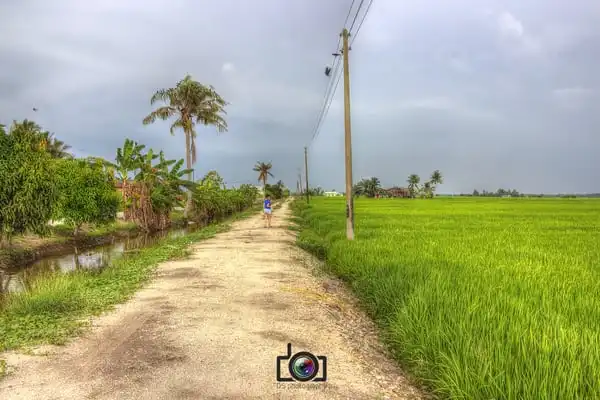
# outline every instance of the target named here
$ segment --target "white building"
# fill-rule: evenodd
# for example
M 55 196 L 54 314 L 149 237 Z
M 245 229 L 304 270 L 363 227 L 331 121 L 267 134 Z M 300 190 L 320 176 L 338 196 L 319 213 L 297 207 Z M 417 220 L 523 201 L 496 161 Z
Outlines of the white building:
M 329 197 L 333 197 L 342 196 L 342 194 L 337 192 L 338 191 L 327 191 L 329 192 L 324 192 L 324 196 Z

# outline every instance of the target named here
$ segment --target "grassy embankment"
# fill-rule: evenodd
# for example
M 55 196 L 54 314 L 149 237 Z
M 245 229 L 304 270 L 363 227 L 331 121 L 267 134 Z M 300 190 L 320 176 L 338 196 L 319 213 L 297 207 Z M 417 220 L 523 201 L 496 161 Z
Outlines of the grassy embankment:
M 293 207 L 300 223 L 299 245 L 325 259 L 329 270 L 349 282 L 367 310 L 379 324 L 394 356 L 422 383 L 445 399 L 600 399 L 600 200 L 512 199 L 356 200 L 356 241 L 348 242 L 345 238 L 344 199 L 313 198 L 310 207 L 298 200 Z
M 58 255 L 72 250 L 73 245 L 86 247 L 102 245 L 111 241 L 113 237 L 127 237 L 134 236 L 140 233 L 137 224 L 118 220 L 113 223 L 101 226 L 84 226 L 75 238 L 72 228 L 62 225 L 51 226 L 49 236 L 41 237 L 34 235 L 24 235 L 13 238 L 10 248 L 0 249 L 0 264 L 12 266 L 27 264 L 45 256 Z M 172 215 L 173 226 L 180 226 L 183 220 L 183 213 L 175 211 Z
M 162 262 L 187 255 L 187 249 L 190 244 L 210 237 L 229 228 L 228 222 L 255 214 L 260 206 L 256 206 L 219 223 L 213 224 L 182 237 L 164 239 L 156 245 L 143 249 L 119 260 L 110 266 L 97 272 L 83 270 L 67 274 L 55 274 L 37 279 L 28 292 L 9 295 L 0 305 L 0 352 L 11 349 L 43 344 L 62 344 L 70 337 L 75 335 L 87 325 L 86 317 L 97 315 L 126 300 L 149 279 L 157 265 Z M 0 359 L 0 371 L 4 363 Z

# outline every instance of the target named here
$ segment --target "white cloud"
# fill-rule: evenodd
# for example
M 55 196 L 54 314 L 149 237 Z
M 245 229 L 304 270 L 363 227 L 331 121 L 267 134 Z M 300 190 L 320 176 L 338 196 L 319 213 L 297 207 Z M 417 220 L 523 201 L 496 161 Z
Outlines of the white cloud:
M 402 100 L 397 102 L 375 103 L 365 103 L 361 102 L 353 106 L 353 110 L 371 116 L 382 118 L 395 118 L 399 112 L 408 113 L 423 111 L 434 113 L 437 112 L 445 113 L 462 119 L 471 120 L 498 120 L 502 117 L 492 110 L 483 109 L 464 102 L 458 99 L 446 96 L 432 96 L 426 97 Z
M 578 97 L 590 95 L 594 92 L 592 89 L 579 87 L 570 87 L 566 88 L 555 89 L 553 92 L 554 95 L 560 97 Z
M 510 13 L 505 11 L 500 14 L 497 19 L 498 27 L 501 33 L 502 34 L 511 37 L 521 38 L 524 34 L 524 30 L 522 22 Z
M 541 53 L 543 49 L 540 39 L 526 30 L 522 21 L 508 11 L 504 11 L 497 14 L 496 19 L 497 28 L 503 43 L 505 45 L 508 52 L 515 55 L 525 55 L 529 56 L 542 54 Z
M 595 91 L 589 88 L 576 86 L 574 87 L 569 87 L 556 89 L 552 91 L 552 97 L 556 104 L 563 108 L 574 109 L 583 107 L 590 103 L 590 101 L 595 94 Z
M 458 57 L 451 57 L 450 61 L 449 62 L 450 67 L 455 71 L 463 73 L 467 73 L 472 71 L 472 69 L 470 65 L 467 61 L 462 59 Z
M 404 109 L 419 109 L 442 110 L 450 110 L 456 108 L 456 104 L 454 100 L 448 97 L 442 96 L 432 96 L 434 97 L 429 97 L 409 100 L 401 102 L 397 104 L 397 108 Z
M 227 62 L 223 64 L 221 70 L 225 73 L 235 72 L 235 66 L 234 64 L 230 62 Z

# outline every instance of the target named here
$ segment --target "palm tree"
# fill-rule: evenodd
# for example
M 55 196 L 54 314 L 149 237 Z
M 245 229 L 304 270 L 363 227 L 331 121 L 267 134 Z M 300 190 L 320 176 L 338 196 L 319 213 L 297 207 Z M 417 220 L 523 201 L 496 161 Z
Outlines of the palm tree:
M 23 128 L 27 130 L 39 132 L 42 139 L 43 145 L 48 153 L 50 153 L 51 157 L 55 159 L 60 158 L 73 158 L 72 154 L 66 152 L 72 147 L 57 139 L 54 134 L 47 131 L 42 131 L 41 127 L 33 121 L 29 120 L 24 120 L 22 123 Z
M 53 133 L 51 134 L 48 132 L 44 132 L 47 142 L 47 146 L 46 144 L 47 151 L 51 154 L 52 158 L 73 158 L 72 154 L 67 152 L 71 147 L 55 137 Z
M 430 178 L 430 182 L 432 186 L 431 188 L 432 190 L 432 196 L 433 198 L 433 193 L 436 189 L 436 185 L 444 183 L 443 182 L 443 178 L 442 174 L 439 170 L 435 170 L 432 174 Z
M 423 184 L 422 193 L 422 197 L 433 197 L 433 186 L 431 181 L 428 181 Z
M 142 152 L 145 148 L 145 145 L 142 145 L 130 139 L 126 138 L 123 147 L 117 149 L 115 160 L 116 164 L 106 162 L 107 166 L 117 173 L 117 178 L 121 185 L 121 191 L 124 209 L 125 220 L 129 220 L 131 216 L 129 212 L 129 206 L 127 203 L 127 190 L 129 179 L 129 174 L 136 171 L 139 168 L 141 168 L 141 158 Z
M 432 173 L 431 178 L 431 182 L 435 184 L 442 184 L 443 182 L 443 177 L 440 171 L 438 170 L 436 170 Z
M 195 142 L 196 134 L 195 127 L 197 123 L 215 126 L 218 132 L 227 132 L 227 124 L 223 116 L 226 113 L 224 109 L 227 103 L 215 90 L 212 86 L 206 86 L 192 79 L 191 75 L 186 75 L 174 88 L 160 89 L 151 97 L 151 105 L 159 101 L 166 104 L 151 112 L 143 121 L 144 125 L 154 123 L 156 119 L 165 120 L 175 117 L 175 121 L 171 125 L 170 132 L 173 136 L 176 129 L 181 128 L 185 136 L 185 147 L 186 169 L 191 170 L 196 161 L 196 146 Z M 187 217 L 192 205 L 192 192 L 188 191 L 184 216 Z M 192 180 L 192 173 L 190 172 L 187 180 Z
M 375 197 L 381 191 L 381 187 L 380 180 L 376 177 L 372 177 L 370 178 L 364 178 L 356 184 L 354 186 L 353 191 L 354 195 L 361 196 L 359 195 L 364 195 L 371 198 Z
M 264 194 L 266 194 L 266 187 L 268 176 L 274 177 L 274 176 L 270 171 L 272 167 L 272 162 L 266 163 L 258 161 L 255 165 L 253 169 L 254 171 L 259 172 L 258 181 L 263 183 L 263 186 Z
M 409 185 L 409 190 L 412 198 L 415 198 L 416 194 L 417 193 L 419 188 L 420 178 L 417 174 L 411 174 L 408 178 L 407 182 Z

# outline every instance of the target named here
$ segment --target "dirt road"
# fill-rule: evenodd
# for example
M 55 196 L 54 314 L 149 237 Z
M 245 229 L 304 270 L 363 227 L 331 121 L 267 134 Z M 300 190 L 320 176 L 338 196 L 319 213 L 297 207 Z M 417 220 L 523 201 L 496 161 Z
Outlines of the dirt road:
M 158 269 L 156 278 L 130 301 L 108 314 L 94 320 L 92 329 L 84 336 L 63 347 L 48 347 L 37 350 L 39 355 L 3 354 L 15 371 L 0 382 L 0 399 L 145 399 L 303 399 L 374 399 L 419 398 L 418 392 L 409 385 L 394 365 L 379 350 L 372 325 L 353 305 L 348 293 L 332 281 L 314 276 L 306 263 L 307 256 L 293 245 L 293 235 L 287 228 L 288 205 L 274 211 L 273 228 L 265 229 L 260 215 L 236 222 L 231 230 L 194 246 L 191 259 L 162 264 Z M 327 357 L 327 383 L 276 383 L 276 356 L 285 354 L 289 342 L 294 353 L 302 350 Z M 289 376 L 287 363 L 282 363 L 283 375 Z

